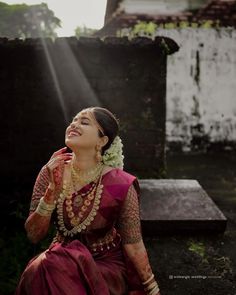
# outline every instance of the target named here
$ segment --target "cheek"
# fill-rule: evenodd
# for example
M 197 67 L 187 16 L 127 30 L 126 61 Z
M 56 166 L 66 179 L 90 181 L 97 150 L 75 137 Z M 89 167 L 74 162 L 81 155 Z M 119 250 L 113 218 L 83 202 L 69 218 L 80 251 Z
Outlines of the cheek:
M 89 134 L 91 137 L 91 135 L 96 136 L 96 134 L 97 130 L 92 126 L 86 125 L 88 126 L 83 126 L 84 133 Z
M 89 126 L 85 129 L 84 128 L 84 133 L 87 138 L 89 138 L 89 141 L 92 142 L 96 143 L 98 139 L 99 135 L 98 137 L 98 130 L 96 128 Z

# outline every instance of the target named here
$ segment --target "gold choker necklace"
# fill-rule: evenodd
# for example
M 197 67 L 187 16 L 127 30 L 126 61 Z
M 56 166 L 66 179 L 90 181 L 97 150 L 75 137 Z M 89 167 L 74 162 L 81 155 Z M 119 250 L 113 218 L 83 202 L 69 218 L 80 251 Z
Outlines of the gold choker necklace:
M 74 162 L 72 158 L 71 172 L 71 176 L 74 184 L 75 186 L 77 182 L 78 183 L 81 185 L 85 185 L 88 184 L 98 178 L 98 177 L 101 173 L 103 169 L 104 165 L 102 162 L 99 162 L 95 167 L 85 170 L 81 170 L 76 167 L 75 160 Z

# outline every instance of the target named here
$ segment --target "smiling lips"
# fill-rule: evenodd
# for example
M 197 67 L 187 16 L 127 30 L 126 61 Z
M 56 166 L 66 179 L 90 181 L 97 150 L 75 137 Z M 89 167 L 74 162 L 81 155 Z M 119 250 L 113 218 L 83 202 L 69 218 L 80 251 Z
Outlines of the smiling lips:
M 82 135 L 78 132 L 74 131 L 70 131 L 68 134 L 68 136 L 79 136 Z

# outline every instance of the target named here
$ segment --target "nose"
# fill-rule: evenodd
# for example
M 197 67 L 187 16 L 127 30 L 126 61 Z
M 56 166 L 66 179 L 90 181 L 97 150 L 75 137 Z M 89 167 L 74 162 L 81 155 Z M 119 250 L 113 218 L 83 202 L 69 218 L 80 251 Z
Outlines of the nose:
M 74 128 L 78 128 L 79 124 L 79 122 L 71 122 L 70 127 L 74 129 Z
M 71 123 L 70 126 L 70 127 L 74 129 L 76 127 L 75 123 Z
M 76 122 L 74 122 L 70 124 L 69 127 L 71 129 L 75 129 L 76 131 L 76 128 L 78 132 L 79 130 L 78 125 L 80 125 Z

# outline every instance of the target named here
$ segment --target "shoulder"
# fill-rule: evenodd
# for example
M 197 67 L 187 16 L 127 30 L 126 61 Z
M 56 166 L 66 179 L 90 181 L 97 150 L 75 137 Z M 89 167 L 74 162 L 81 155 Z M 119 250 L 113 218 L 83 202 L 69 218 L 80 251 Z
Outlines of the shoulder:
M 126 182 L 128 181 L 132 181 L 136 178 L 137 178 L 136 176 L 120 168 L 116 168 L 108 166 L 106 166 L 106 168 L 108 172 L 111 171 L 113 176 L 117 178 L 118 177 L 122 180 Z
M 133 174 L 130 173 L 121 169 L 118 169 L 122 171 L 118 173 L 121 173 L 122 177 L 122 178 L 126 180 L 128 185 L 128 190 L 130 189 L 132 190 L 134 188 L 139 196 L 140 192 L 140 186 L 139 182 L 138 177 Z
M 128 189 L 133 185 L 137 192 L 138 194 L 140 191 L 140 187 L 138 179 L 138 177 L 133 174 L 126 171 L 120 168 L 112 168 L 112 173 L 110 173 L 111 177 L 111 179 L 118 183 L 123 187 L 127 194 Z
M 117 169 L 121 170 L 119 172 L 124 179 L 127 179 L 132 182 L 134 180 L 138 178 L 134 175 L 126 171 L 119 168 Z

